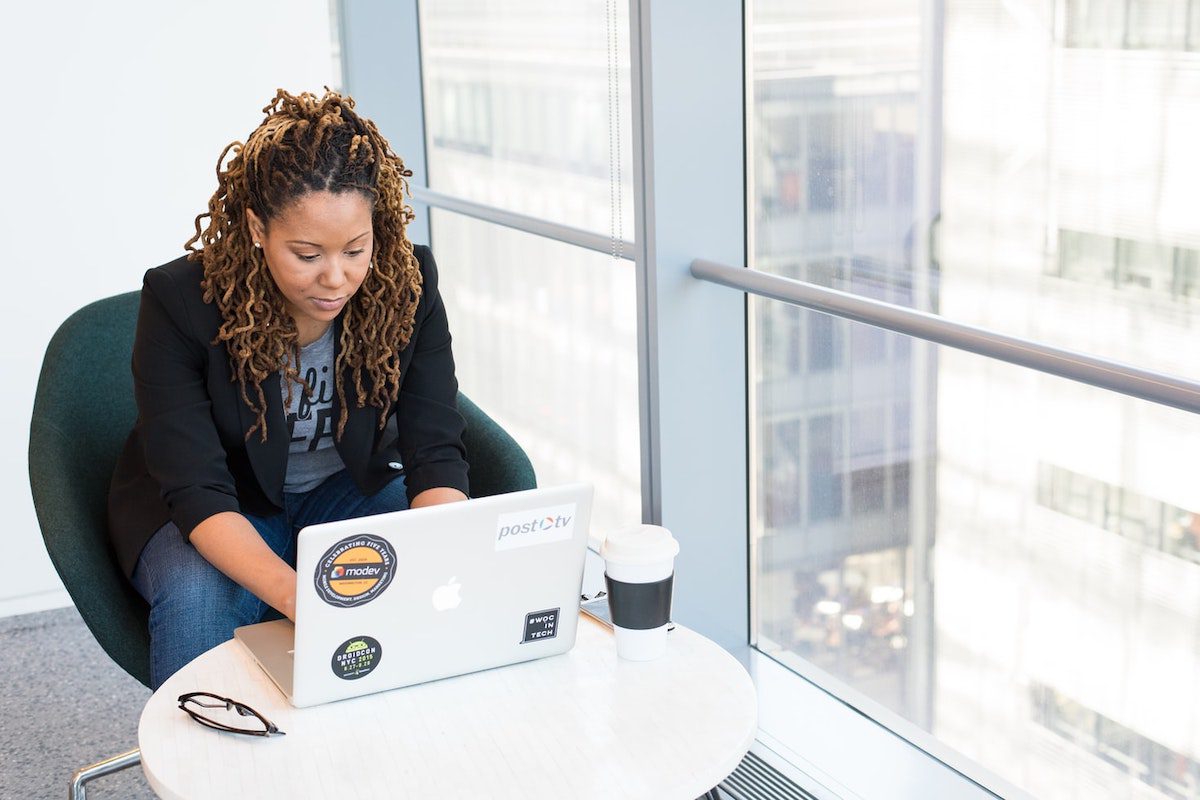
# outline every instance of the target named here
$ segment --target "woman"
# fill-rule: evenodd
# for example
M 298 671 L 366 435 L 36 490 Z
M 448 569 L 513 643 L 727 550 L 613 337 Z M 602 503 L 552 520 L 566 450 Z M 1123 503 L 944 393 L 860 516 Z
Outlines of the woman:
M 108 525 L 118 560 L 150 607 L 152 688 L 204 651 L 232 637 L 235 628 L 278 613 L 294 619 L 296 531 L 306 525 L 466 499 L 468 484 L 450 336 L 432 254 L 405 238 L 412 211 L 403 201 L 409 172 L 371 122 L 355 113 L 353 100 L 328 90 L 323 97 L 279 91 L 245 144 L 229 144 L 218 161 L 218 187 L 180 258 L 145 273 L 132 362 L 138 416 L 111 481 Z

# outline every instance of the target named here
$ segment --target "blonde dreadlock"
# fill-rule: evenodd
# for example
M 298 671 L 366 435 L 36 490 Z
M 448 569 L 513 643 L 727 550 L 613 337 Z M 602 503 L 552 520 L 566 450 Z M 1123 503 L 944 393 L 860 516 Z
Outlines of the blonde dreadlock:
M 266 224 L 299 198 L 314 191 L 360 192 L 373 201 L 374 268 L 345 308 L 334 381 L 341 408 L 336 434 L 340 441 L 348 417 L 343 370 L 351 368 L 359 407 L 368 404 L 379 409 L 379 428 L 385 426 L 387 409 L 398 397 L 400 377 L 399 353 L 412 337 L 416 307 L 422 292 L 420 268 L 405 232 L 414 212 L 403 202 L 411 174 L 371 121 L 354 112 L 355 101 L 327 88 L 322 98 L 307 92 L 294 96 L 281 89 L 263 110 L 265 118 L 244 144 L 235 141 L 227 146 L 217 161 L 218 188 L 208 203 L 208 212 L 195 217 L 195 234 L 185 245 L 190 260 L 203 260 L 203 301 L 216 303 L 224 319 L 214 343 L 225 342 L 242 399 L 258 416 L 244 438 L 259 430 L 262 442 L 266 442 L 266 399 L 259 381 L 283 368 L 289 406 L 294 382 L 310 397 L 314 389 L 299 376 L 299 334 L 270 275 L 262 252 L 253 247 L 245 211 L 251 208 Z M 370 378 L 371 394 L 364 389 L 364 374 Z M 222 168 L 230 151 L 234 157 Z

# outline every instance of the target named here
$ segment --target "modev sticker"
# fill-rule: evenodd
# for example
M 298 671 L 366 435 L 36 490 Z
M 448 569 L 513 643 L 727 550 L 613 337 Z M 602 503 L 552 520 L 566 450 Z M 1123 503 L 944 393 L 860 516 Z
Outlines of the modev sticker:
M 382 648 L 377 640 L 369 636 L 360 636 L 348 640 L 338 647 L 331 660 L 331 668 L 338 678 L 352 680 L 360 678 L 368 674 L 378 666 L 382 655 Z
M 573 535 L 576 512 L 576 504 L 571 504 L 540 508 L 535 510 L 502 514 L 498 516 L 495 539 L 495 550 L 498 551 L 542 544 L 570 539 Z
M 317 594 L 326 602 L 332 605 L 346 608 L 361 605 L 371 601 L 385 590 L 393 578 L 395 569 L 395 553 L 389 542 L 376 536 L 362 534 L 342 539 L 326 551 L 318 563 L 314 579 Z

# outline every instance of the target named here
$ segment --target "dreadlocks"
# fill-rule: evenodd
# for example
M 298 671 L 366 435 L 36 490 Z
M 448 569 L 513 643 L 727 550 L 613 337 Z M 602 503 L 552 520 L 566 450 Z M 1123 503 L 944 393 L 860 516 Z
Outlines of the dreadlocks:
M 203 260 L 203 301 L 217 304 L 224 321 L 213 344 L 224 341 L 243 400 L 257 415 L 257 421 L 245 433 L 246 440 L 257 429 L 266 442 L 266 399 L 259 381 L 283 368 L 289 406 L 294 382 L 310 397 L 314 389 L 299 376 L 299 333 L 268 270 L 261 250 L 253 247 L 245 213 L 249 208 L 266 223 L 309 192 L 360 192 L 373 201 L 374 267 L 345 308 L 334 381 L 341 408 L 336 435 L 340 441 L 348 417 L 343 370 L 350 368 L 360 409 L 367 403 L 379 409 L 379 428 L 385 425 L 387 408 L 398 396 L 400 378 L 399 353 L 412 337 L 416 307 L 422 292 L 420 268 L 405 232 L 414 212 L 403 201 L 411 174 L 371 121 L 354 112 L 355 101 L 327 88 L 322 98 L 307 92 L 294 96 L 281 89 L 263 110 L 265 118 L 244 144 L 234 141 L 225 148 L 217 162 L 218 187 L 208 204 L 208 212 L 195 217 L 195 235 L 184 244 L 190 260 Z M 364 372 L 371 382 L 370 395 L 364 388 Z M 234 157 L 222 168 L 230 151 Z

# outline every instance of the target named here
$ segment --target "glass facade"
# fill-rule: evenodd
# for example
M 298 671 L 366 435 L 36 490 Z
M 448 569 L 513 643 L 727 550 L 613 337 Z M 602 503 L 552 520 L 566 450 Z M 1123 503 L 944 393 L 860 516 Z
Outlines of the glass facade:
M 585 480 L 595 485 L 592 525 L 598 532 L 640 521 L 640 451 L 638 411 L 635 278 L 631 262 L 445 211 L 434 211 L 431 220 L 432 237 L 453 340 L 459 389 L 490 415 L 521 445 L 533 463 L 540 487 Z
M 757 297 L 751 301 L 751 517 L 754 637 L 760 650 L 801 671 L 816 670 L 886 707 L 1007 781 L 1041 797 L 1200 797 L 1200 537 L 1200 495 L 1186 456 L 1200 440 L 1195 416 Z M 1071 0 L 1028 3 L 880 0 L 856 4 L 751 0 L 747 6 L 749 252 L 753 267 L 1051 344 L 1194 379 L 1200 370 L 1187 345 L 1200 321 L 1197 289 L 1200 219 L 1193 211 L 1200 179 L 1200 62 L 1190 53 L 1193 3 Z
M 543 0 L 442 0 L 419 3 L 429 188 L 506 210 L 629 240 L 633 238 L 633 215 L 630 118 L 628 4 L 614 0 L 579 0 L 567 4 Z
M 560 4 L 542 0 L 441 0 L 418 3 L 428 175 L 430 189 L 496 208 L 620 239 L 633 238 L 633 221 L 627 4 L 610 0 Z M 592 525 L 599 531 L 641 519 L 635 276 L 632 263 L 615 240 L 612 254 L 599 253 L 435 208 L 430 217 L 432 248 L 439 262 L 461 389 L 514 437 L 531 458 L 540 486 L 583 480 L 595 485 Z

